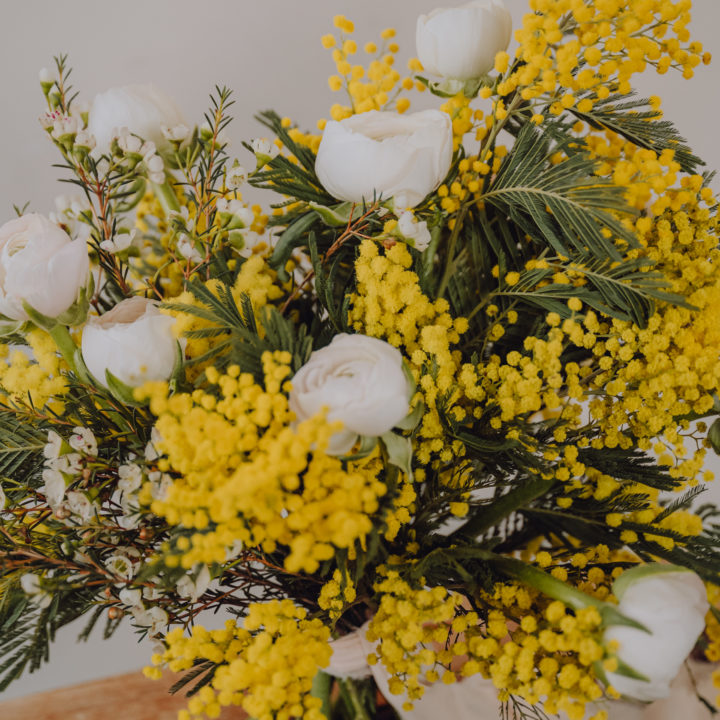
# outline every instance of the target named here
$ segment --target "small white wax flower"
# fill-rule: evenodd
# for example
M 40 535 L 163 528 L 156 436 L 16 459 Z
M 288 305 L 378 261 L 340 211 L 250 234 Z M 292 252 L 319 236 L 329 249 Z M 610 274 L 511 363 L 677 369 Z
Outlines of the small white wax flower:
M 71 116 L 60 116 L 53 123 L 52 137 L 59 139 L 65 136 L 74 135 L 79 131 L 80 125 L 77 117 Z
M 48 459 L 55 459 L 59 457 L 63 441 L 63 440 L 55 431 L 51 430 L 48 433 L 48 439 L 43 451 L 44 457 Z
M 117 486 L 123 493 L 132 493 L 139 489 L 142 483 L 143 476 L 141 467 L 135 463 L 124 464 L 119 466 L 118 471 L 119 480 Z
M 165 500 L 168 492 L 173 483 L 172 477 L 166 473 L 161 473 L 158 471 L 153 471 L 148 476 L 151 486 L 151 494 L 153 499 L 158 500 Z
M 127 128 L 121 128 L 116 137 L 118 147 L 125 153 L 139 154 L 142 146 L 142 140 L 134 135 L 130 134 Z
M 162 133 L 166 140 L 171 142 L 180 143 L 187 139 L 190 133 L 190 129 L 184 124 L 181 123 L 173 126 L 170 126 L 163 124 L 160 127 Z
M 112 88 L 96 96 L 89 111 L 88 130 L 96 136 L 99 152 L 108 153 L 115 127 L 126 127 L 129 132 L 156 143 L 158 147 L 169 146 L 161 130 L 162 125 L 174 127 L 183 123 L 183 115 L 171 97 L 151 85 L 130 85 Z
M 100 248 L 107 252 L 114 253 L 122 252 L 131 247 L 136 236 L 136 229 L 133 229 L 128 232 L 116 232 L 112 239 L 104 240 L 99 244 Z
M 264 165 L 268 163 L 279 154 L 279 148 L 272 142 L 266 138 L 255 138 L 250 141 L 250 145 L 257 159 L 259 165 Z
M 84 523 L 88 522 L 95 514 L 95 507 L 83 493 L 75 491 L 69 491 L 66 495 L 66 505 L 72 516 Z
M 44 469 L 42 473 L 43 485 L 40 489 L 41 493 L 44 495 L 49 506 L 53 511 L 57 510 L 63 501 L 66 490 L 66 482 L 62 473 L 57 470 L 51 469 Z
M 75 450 L 86 455 L 94 457 L 97 456 L 98 450 L 96 438 L 90 429 L 82 427 L 75 427 L 68 441 L 71 447 Z
M 235 540 L 232 545 L 226 549 L 226 562 L 236 559 L 241 553 L 244 547 L 243 541 L 239 540 Z
M 221 216 L 229 216 L 225 219 L 226 223 L 231 216 L 234 225 L 239 225 L 242 227 L 249 227 L 254 220 L 254 212 L 241 201 L 236 199 L 229 200 L 222 198 L 216 202 L 216 210 Z
M 115 553 L 105 560 L 105 567 L 114 575 L 122 579 L 128 580 L 135 576 L 135 566 L 127 555 L 120 553 Z
M 398 219 L 398 230 L 403 237 L 414 247 L 421 252 L 425 250 L 429 245 L 431 240 L 431 236 L 425 221 L 418 221 L 410 210 L 401 213 Z
M 77 475 L 83 470 L 82 457 L 78 452 L 62 454 L 57 459 L 48 459 L 45 463 L 47 467 L 68 475 Z
M 192 602 L 196 602 L 198 598 L 202 596 L 209 587 L 211 579 L 208 567 L 203 564 L 200 569 L 194 573 L 184 575 L 178 582 L 176 588 L 177 592 L 180 597 L 187 598 Z
M 152 607 L 148 609 L 133 608 L 132 613 L 135 622 L 138 626 L 149 628 L 148 634 L 152 637 L 158 635 L 164 635 L 167 631 L 169 621 L 169 617 L 166 611 L 158 607 Z
M 159 458 L 160 454 L 157 446 L 162 441 L 162 437 L 156 427 L 154 425 L 151 431 L 151 439 L 147 444 L 144 453 L 145 460 L 153 461 Z
M 40 69 L 38 74 L 38 78 L 41 84 L 49 84 L 54 83 L 55 79 L 52 73 L 45 67 Z
M 241 187 L 247 180 L 248 174 L 247 170 L 237 162 L 227 171 L 226 184 L 229 189 L 235 190 Z
M 123 588 L 119 593 L 119 600 L 124 605 L 131 608 L 139 608 L 144 609 L 142 602 L 142 591 L 138 588 Z
M 372 202 L 374 197 L 403 197 L 403 207 L 410 208 L 419 204 L 427 195 L 438 187 L 447 174 L 452 160 L 453 144 L 452 124 L 449 114 L 436 110 L 404 114 L 372 110 L 340 121 L 329 121 L 325 127 L 315 163 L 315 171 L 324 188 L 335 198 L 351 202 Z
M 80 130 L 76 135 L 74 145 L 75 143 L 75 147 L 82 147 L 86 148 L 90 150 L 94 149 L 96 145 L 96 140 L 94 136 L 90 133 L 85 130 Z
M 292 379 L 292 387 L 289 397 L 289 405 L 299 422 L 315 416 L 325 408 L 329 422 L 340 420 L 343 424 L 343 429 L 333 434 L 326 452 L 331 455 L 343 455 L 350 451 L 359 436 L 381 436 L 408 415 L 411 388 L 403 370 L 403 359 L 401 353 L 387 342 L 364 335 L 337 334 L 329 345 L 312 353 L 307 363 L 301 367 Z
M 248 258 L 252 256 L 254 252 L 254 248 L 261 244 L 266 242 L 269 244 L 272 237 L 261 235 L 254 231 L 245 228 L 240 231 L 243 238 L 243 246 L 240 250 L 236 250 L 240 256 Z
M 192 263 L 198 263 L 202 261 L 204 257 L 203 254 L 199 252 L 191 240 L 189 236 L 184 233 L 180 235 L 176 244 L 176 250 L 181 256 Z

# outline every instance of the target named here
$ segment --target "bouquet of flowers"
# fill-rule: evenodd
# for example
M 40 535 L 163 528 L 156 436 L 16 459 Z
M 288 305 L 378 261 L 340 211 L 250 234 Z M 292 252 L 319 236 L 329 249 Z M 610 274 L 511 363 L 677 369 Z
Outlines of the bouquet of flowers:
M 696 500 L 711 475 L 702 469 L 706 450 L 720 447 L 720 268 L 716 202 L 701 161 L 662 114 L 659 99 L 634 97 L 631 78 L 644 70 L 692 72 L 710 58 L 689 38 L 690 0 L 531 0 L 511 57 L 512 21 L 501 0 L 476 0 L 458 8 L 437 10 L 417 21 L 417 54 L 405 75 L 396 68 L 395 30 L 358 50 L 352 22 L 340 15 L 322 41 L 337 67 L 328 84 L 348 97 L 309 133 L 270 110 L 257 115 L 269 137 L 248 141 L 235 160 L 225 139 L 232 93 L 218 86 L 200 123 L 188 123 L 170 98 L 150 85 L 110 89 L 85 107 L 75 102 L 65 56 L 39 75 L 48 110 L 41 121 L 75 190 L 48 217 L 23 210 L 0 228 L 0 660 L 0 689 L 47 658 L 55 630 L 81 616 L 107 636 L 122 626 L 153 643 L 147 676 L 175 673 L 189 700 L 181 718 L 217 717 L 224 706 L 238 705 L 257 720 L 373 718 L 380 687 L 401 717 L 418 717 L 433 697 L 447 709 L 492 686 L 503 717 L 604 717 L 619 696 L 646 703 L 664 696 L 689 652 L 720 660 L 720 510 Z M 272 192 L 267 210 L 242 200 L 246 185 Z M 409 112 L 412 95 L 433 94 L 433 109 Z

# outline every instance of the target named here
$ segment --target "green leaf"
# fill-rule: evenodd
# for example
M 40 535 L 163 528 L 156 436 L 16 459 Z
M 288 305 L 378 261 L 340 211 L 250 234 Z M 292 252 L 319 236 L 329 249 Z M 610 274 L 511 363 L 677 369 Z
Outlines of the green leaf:
M 409 437 L 400 436 L 390 431 L 379 436 L 387 452 L 389 463 L 396 466 L 406 474 L 411 482 L 413 477 L 412 468 L 412 443 Z
M 297 218 L 280 236 L 274 249 L 270 260 L 270 264 L 278 273 L 278 277 L 283 283 L 290 279 L 285 267 L 294 249 L 304 243 L 306 233 L 317 220 L 317 214 L 311 211 Z
M 573 115 L 596 129 L 609 130 L 616 133 L 639 147 L 652 150 L 659 155 L 666 149 L 674 150 L 674 158 L 680 165 L 684 172 L 693 174 L 705 163 L 691 151 L 685 140 L 670 121 L 662 119 L 662 112 L 651 108 L 647 99 L 634 98 L 632 94 L 619 96 L 612 95 L 605 99 L 595 101 L 592 110 L 581 113 L 576 106 L 569 110 Z
M 720 418 L 717 418 L 709 428 L 707 438 L 716 453 L 720 455 Z
M 624 189 L 594 175 L 595 161 L 586 154 L 574 153 L 557 165 L 549 160 L 559 147 L 549 145 L 549 133 L 543 133 L 527 124 L 520 133 L 514 147 L 504 160 L 498 173 L 478 199 L 495 206 L 508 213 L 511 219 L 534 237 L 540 234 L 558 254 L 569 256 L 577 252 L 597 259 L 618 261 L 623 258 L 616 246 L 616 239 L 622 240 L 632 247 L 637 247 L 637 241 L 633 234 L 624 227 L 615 214 L 633 215 L 635 211 L 626 203 Z M 604 230 L 609 230 L 610 237 L 605 237 Z
M 134 389 L 126 384 L 111 373 L 110 369 L 105 369 L 105 378 L 107 386 L 111 394 L 119 401 L 129 406 L 140 407 L 141 405 L 134 397 Z

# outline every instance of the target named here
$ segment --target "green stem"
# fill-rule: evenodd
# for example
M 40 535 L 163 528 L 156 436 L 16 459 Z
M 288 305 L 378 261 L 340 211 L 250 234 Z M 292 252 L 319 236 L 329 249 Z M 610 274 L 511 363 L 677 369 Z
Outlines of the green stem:
M 539 480 L 528 482 L 514 489 L 497 499 L 490 505 L 474 516 L 450 535 L 449 538 L 456 538 L 460 536 L 468 538 L 476 538 L 483 533 L 517 510 L 527 505 L 534 500 L 546 494 L 554 484 L 556 480 Z
M 327 720 L 331 719 L 330 697 L 330 693 L 332 685 L 332 677 L 319 669 L 312 682 L 311 696 L 318 698 L 322 701 L 321 711 Z
M 444 294 L 450 279 L 454 271 L 454 257 L 455 249 L 461 228 L 469 208 L 468 206 L 463 206 L 455 217 L 455 223 L 449 239 L 447 253 L 447 259 L 443 275 L 436 294 L 436 298 L 442 298 Z
M 66 326 L 58 324 L 47 330 L 56 344 L 62 356 L 72 371 L 77 375 L 77 370 L 75 360 L 75 355 L 78 348 L 72 338 Z
M 354 682 L 352 679 L 347 678 L 343 679 L 338 679 L 338 682 L 346 692 L 350 699 L 354 713 L 354 720 L 372 720 L 366 709 L 363 705 Z
M 601 615 L 604 628 L 613 625 L 623 625 L 636 628 L 651 633 L 644 625 L 621 614 L 616 605 L 600 600 L 572 587 L 566 583 L 539 569 L 514 558 L 497 555 L 489 551 L 481 551 L 483 556 L 505 574 L 533 587 L 546 595 L 562 602 L 573 609 L 578 610 L 592 606 L 598 609 Z
M 150 182 L 149 184 L 155 196 L 160 203 L 165 214 L 169 219 L 170 213 L 180 212 L 180 206 L 174 191 L 169 182 L 167 181 L 161 184 Z

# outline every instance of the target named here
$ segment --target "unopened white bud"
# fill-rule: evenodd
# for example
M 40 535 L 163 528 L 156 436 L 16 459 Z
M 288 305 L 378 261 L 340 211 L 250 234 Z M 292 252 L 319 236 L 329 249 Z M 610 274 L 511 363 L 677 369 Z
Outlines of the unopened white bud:
M 138 154 L 142 146 L 142 141 L 137 137 L 129 133 L 124 127 L 117 137 L 117 143 L 119 148 L 125 153 L 129 153 Z
M 164 168 L 164 163 L 162 159 L 159 155 L 154 155 L 150 156 L 146 156 L 144 161 L 150 173 L 159 173 L 163 172 Z

